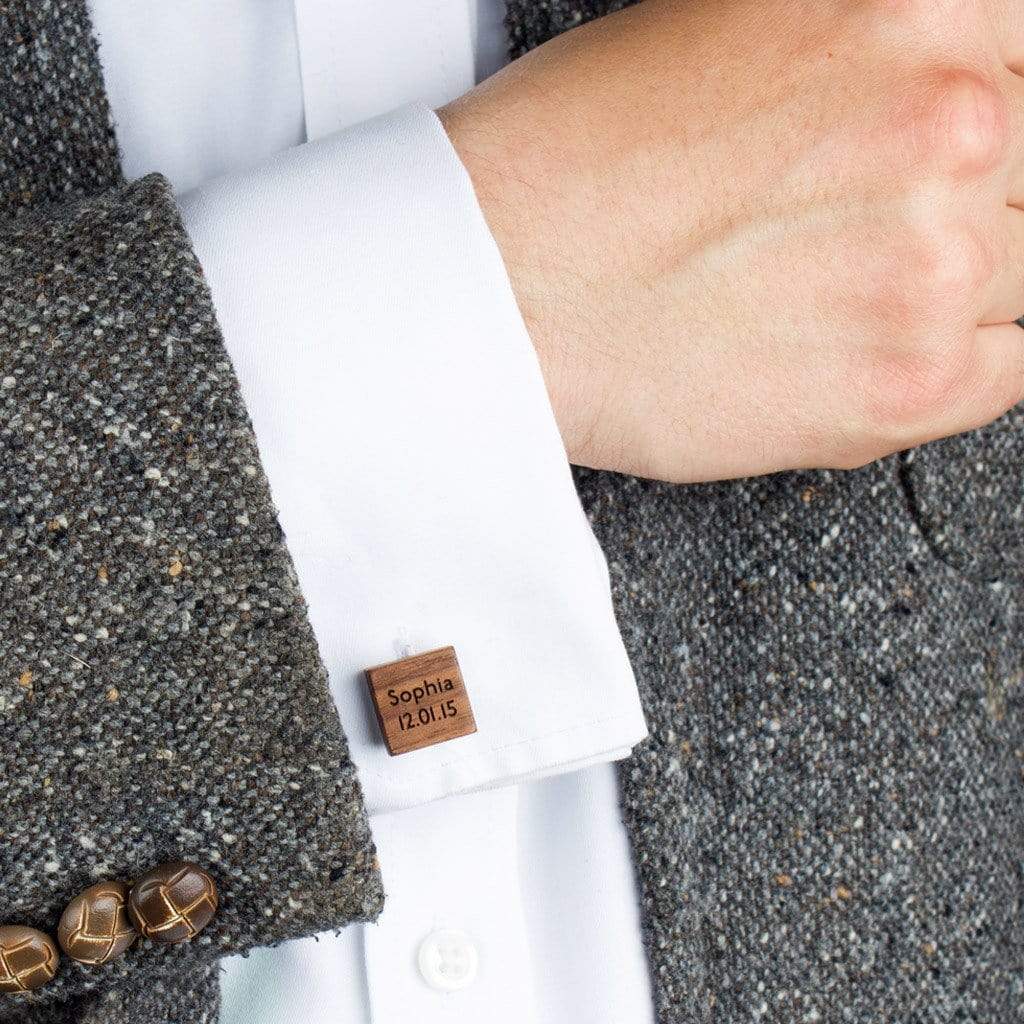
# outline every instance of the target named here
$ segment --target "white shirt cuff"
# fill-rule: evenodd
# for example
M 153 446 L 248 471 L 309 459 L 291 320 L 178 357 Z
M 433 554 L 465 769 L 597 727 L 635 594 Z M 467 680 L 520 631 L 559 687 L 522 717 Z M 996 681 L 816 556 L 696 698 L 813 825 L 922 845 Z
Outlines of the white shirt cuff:
M 235 367 L 370 811 L 396 809 L 453 794 L 558 772 L 622 756 L 647 733 L 634 680 L 614 618 L 606 565 L 578 501 L 538 364 L 497 249 L 466 173 L 434 113 L 417 105 L 284 153 L 251 171 L 214 181 L 181 199 L 185 223 L 206 273 L 227 346 Z M 449 644 L 456 648 L 477 724 L 476 734 L 392 758 L 382 742 L 363 675 L 364 668 Z

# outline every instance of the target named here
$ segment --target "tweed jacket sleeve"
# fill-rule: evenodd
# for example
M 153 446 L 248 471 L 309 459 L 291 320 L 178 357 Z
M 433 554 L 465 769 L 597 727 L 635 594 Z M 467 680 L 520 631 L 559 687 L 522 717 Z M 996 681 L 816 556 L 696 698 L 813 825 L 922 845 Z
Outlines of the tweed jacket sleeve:
M 170 948 L 142 942 L 113 964 L 89 968 L 64 959 L 56 979 L 35 994 L 2 997 L 0 1021 L 199 1021 L 215 1011 L 215 962 L 226 954 L 375 917 L 381 907 L 381 887 L 362 799 L 247 417 L 202 277 L 165 181 L 156 174 L 130 185 L 122 181 L 83 3 L 13 3 L 0 8 L 0 111 L 0 595 L 0 920 L 53 931 L 65 904 L 99 878 L 131 879 L 159 861 L 189 858 L 212 871 L 222 896 L 218 917 L 195 941 Z

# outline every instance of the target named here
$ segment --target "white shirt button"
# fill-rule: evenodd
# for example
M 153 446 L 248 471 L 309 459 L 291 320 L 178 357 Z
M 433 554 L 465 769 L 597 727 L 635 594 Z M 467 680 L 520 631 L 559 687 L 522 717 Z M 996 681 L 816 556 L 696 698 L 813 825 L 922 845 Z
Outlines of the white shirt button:
M 469 935 L 459 930 L 451 929 L 439 929 L 428 935 L 420 945 L 417 958 L 419 970 L 426 984 L 438 991 L 455 991 L 467 988 L 474 982 L 477 974 L 479 959 L 477 947 Z

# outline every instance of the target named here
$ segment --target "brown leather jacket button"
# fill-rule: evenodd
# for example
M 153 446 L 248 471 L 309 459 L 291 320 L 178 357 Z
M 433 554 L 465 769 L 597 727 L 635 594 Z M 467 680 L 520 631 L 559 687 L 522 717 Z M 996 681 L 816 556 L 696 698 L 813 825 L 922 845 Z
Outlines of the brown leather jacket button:
M 176 943 L 191 939 L 209 923 L 217 909 L 218 899 L 215 883 L 209 874 L 194 864 L 187 862 L 171 862 L 154 867 L 136 881 L 129 895 L 129 911 L 138 931 L 144 936 L 163 943 Z
M 88 964 L 104 964 L 121 955 L 138 937 L 127 915 L 128 887 L 120 881 L 104 881 L 91 886 L 72 900 L 63 913 L 58 926 L 58 939 L 62 948 L 74 960 Z
M 56 943 L 45 933 L 25 926 L 0 926 L 0 993 L 18 993 L 37 989 L 51 980 L 57 972 L 59 953 Z

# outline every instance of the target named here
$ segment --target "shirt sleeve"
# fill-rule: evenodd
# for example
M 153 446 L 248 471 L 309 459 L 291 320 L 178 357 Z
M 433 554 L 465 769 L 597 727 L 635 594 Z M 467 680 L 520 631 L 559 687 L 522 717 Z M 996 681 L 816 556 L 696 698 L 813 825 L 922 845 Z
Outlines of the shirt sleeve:
M 556 773 L 624 756 L 647 733 L 634 680 L 612 610 L 606 563 L 580 506 L 535 353 L 469 179 L 435 114 L 415 105 L 287 152 L 247 172 L 224 177 L 180 198 L 184 221 L 207 277 L 346 733 L 371 811 L 395 809 L 462 792 Z M 477 733 L 392 758 L 383 744 L 363 677 L 366 667 L 449 644 L 457 651 L 477 725 Z

